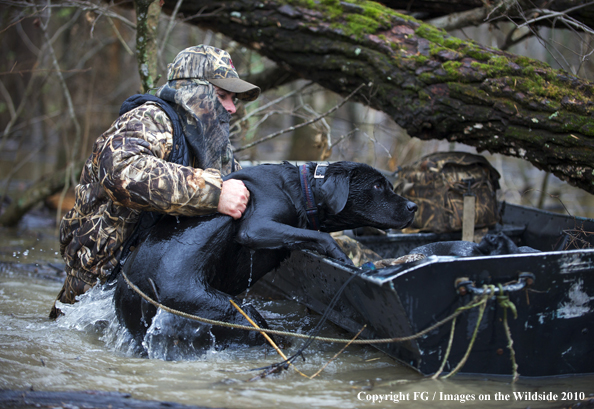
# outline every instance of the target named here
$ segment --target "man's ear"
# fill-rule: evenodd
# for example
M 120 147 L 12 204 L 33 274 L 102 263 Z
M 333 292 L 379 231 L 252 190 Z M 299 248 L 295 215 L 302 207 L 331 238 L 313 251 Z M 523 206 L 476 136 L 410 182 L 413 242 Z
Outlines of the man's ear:
M 322 201 L 332 214 L 337 214 L 345 208 L 349 193 L 349 184 L 350 178 L 348 174 L 339 174 L 325 179 L 321 187 L 321 196 Z

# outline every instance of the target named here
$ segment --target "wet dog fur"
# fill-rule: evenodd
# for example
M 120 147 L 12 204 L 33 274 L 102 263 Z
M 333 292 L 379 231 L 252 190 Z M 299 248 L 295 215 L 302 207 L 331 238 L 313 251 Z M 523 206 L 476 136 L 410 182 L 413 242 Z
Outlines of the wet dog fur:
M 132 282 L 148 295 L 169 307 L 206 318 L 247 325 L 246 319 L 228 302 L 276 267 L 295 249 L 309 249 L 349 264 L 353 264 L 330 236 L 329 232 L 368 226 L 384 229 L 401 229 L 411 224 L 417 208 L 415 204 L 395 194 L 389 181 L 379 172 L 368 165 L 351 162 L 335 162 L 327 166 L 324 178 L 314 183 L 315 163 L 309 163 L 307 178 L 317 202 L 320 215 L 320 231 L 309 229 L 298 167 L 286 162 L 251 167 L 235 172 L 227 177 L 242 180 L 250 192 L 250 201 L 242 218 L 237 220 L 221 214 L 198 217 L 164 217 L 150 232 L 144 241 L 133 250 L 122 268 Z M 262 344 L 263 338 L 257 332 L 238 330 L 206 325 L 167 313 L 159 323 L 157 334 L 151 333 L 161 342 L 189 353 L 198 352 L 213 345 L 221 349 L 235 343 L 252 345 Z M 114 295 L 117 316 L 120 322 L 128 328 L 142 354 L 146 354 L 146 347 L 141 346 L 157 311 L 155 307 L 144 300 L 130 288 L 120 274 Z M 246 305 L 245 312 L 261 327 L 269 327 L 255 308 Z M 167 352 L 164 359 L 177 359 Z

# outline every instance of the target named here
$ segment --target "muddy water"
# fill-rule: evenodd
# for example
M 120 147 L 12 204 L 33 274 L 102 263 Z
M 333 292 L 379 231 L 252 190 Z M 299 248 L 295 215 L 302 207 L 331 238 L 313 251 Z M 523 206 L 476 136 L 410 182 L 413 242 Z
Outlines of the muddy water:
M 0 229 L 0 389 L 22 390 L 30 388 L 49 391 L 96 390 L 125 392 L 137 399 L 171 401 L 192 405 L 233 408 L 303 407 L 356 408 L 405 406 L 412 408 L 444 407 L 449 408 L 470 407 L 557 408 L 569 406 L 573 400 L 562 401 L 563 394 L 568 392 L 591 396 L 594 392 L 594 375 L 553 379 L 523 379 L 511 386 L 509 377 L 458 376 L 447 380 L 432 380 L 424 378 L 372 348 L 351 346 L 328 365 L 320 375 L 313 379 L 306 379 L 292 370 L 257 381 L 248 382 L 257 372 L 251 370 L 279 361 L 278 356 L 269 348 L 250 348 L 207 352 L 193 361 L 173 362 L 135 357 L 128 352 L 125 338 L 113 323 L 113 311 L 108 293 L 97 291 L 68 311 L 66 316 L 54 323 L 46 318 L 51 304 L 61 286 L 60 279 L 49 264 L 60 264 L 54 230 L 44 222 L 30 218 L 19 230 Z M 316 324 L 318 316 L 291 301 L 254 299 L 256 306 L 275 328 L 306 331 Z M 302 372 L 311 375 L 328 362 L 342 346 L 315 344 L 297 364 Z M 514 393 L 530 392 L 533 398 L 545 398 L 557 395 L 554 401 L 521 401 L 514 398 Z M 330 336 L 347 336 L 339 329 L 328 323 L 323 334 Z M 302 342 L 294 341 L 289 353 Z

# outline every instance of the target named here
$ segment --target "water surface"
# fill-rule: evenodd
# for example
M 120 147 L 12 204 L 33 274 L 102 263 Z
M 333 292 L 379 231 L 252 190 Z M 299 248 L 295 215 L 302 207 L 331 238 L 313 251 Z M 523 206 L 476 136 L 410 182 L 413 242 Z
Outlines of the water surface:
M 68 311 L 66 316 L 55 322 L 47 318 L 50 307 L 61 286 L 61 279 L 57 271 L 49 266 L 61 264 L 55 230 L 48 222 L 30 216 L 18 229 L 0 229 L 0 389 L 62 391 L 102 390 L 129 393 L 136 399 L 171 401 L 191 405 L 234 408 L 302 407 L 353 408 L 390 407 L 406 404 L 407 408 L 443 407 L 448 408 L 470 407 L 553 408 L 568 407 L 574 400 L 562 401 L 563 394 L 569 392 L 591 396 L 594 392 L 594 376 L 581 376 L 541 379 L 523 379 L 512 385 L 510 377 L 495 377 L 459 375 L 447 380 L 432 380 L 425 378 L 371 347 L 350 346 L 313 379 L 308 379 L 291 370 L 256 381 L 248 381 L 258 373 L 250 370 L 280 361 L 278 355 L 269 347 L 244 348 L 221 351 L 211 350 L 194 360 L 177 362 L 140 358 L 131 354 L 116 326 L 109 322 L 113 317 L 109 299 L 99 292 Z M 252 301 L 274 327 L 304 332 L 316 325 L 319 316 L 291 301 L 256 298 Z M 296 366 L 303 372 L 311 376 L 330 360 L 343 346 L 315 343 Z M 558 398 L 552 402 L 539 400 L 523 401 L 516 399 L 515 394 L 530 392 L 533 400 L 556 394 Z M 345 337 L 350 336 L 331 324 L 326 324 L 323 335 Z M 292 345 L 285 353 L 290 354 L 304 341 L 294 340 Z

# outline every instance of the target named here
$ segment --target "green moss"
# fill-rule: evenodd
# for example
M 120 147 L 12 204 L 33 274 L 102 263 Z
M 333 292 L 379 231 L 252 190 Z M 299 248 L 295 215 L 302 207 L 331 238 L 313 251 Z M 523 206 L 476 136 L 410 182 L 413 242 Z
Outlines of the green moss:
M 492 54 L 486 51 L 481 49 L 475 45 L 469 45 L 463 49 L 462 52 L 467 55 L 479 61 L 488 61 L 491 57 Z
M 465 41 L 450 35 L 445 31 L 427 24 L 422 24 L 415 30 L 415 34 L 420 37 L 427 39 L 432 43 L 431 48 L 432 54 L 435 54 L 443 49 L 452 50 L 471 57 L 480 61 L 486 61 L 490 59 L 492 55 L 491 53 L 484 50 L 476 43 L 472 41 Z
M 354 6 L 349 7 L 341 4 L 340 0 L 285 0 L 287 4 L 319 11 L 324 13 L 326 20 L 333 29 L 341 30 L 347 36 L 352 35 L 359 37 L 365 34 L 371 34 L 376 33 L 379 29 L 391 27 L 395 19 L 410 20 L 414 20 L 413 18 L 398 13 L 393 10 L 373 1 L 361 0 L 352 0 L 348 2 Z
M 360 36 L 363 34 L 371 34 L 377 31 L 379 24 L 377 21 L 364 15 L 354 14 L 349 14 L 346 18 L 348 27 L 350 32 L 356 36 Z
M 578 91 L 574 91 L 569 88 L 565 87 L 561 84 L 547 81 L 537 74 L 529 75 L 533 67 L 526 67 L 523 71 L 526 77 L 516 80 L 515 84 L 517 89 L 523 92 L 545 97 L 558 101 L 567 96 L 575 98 L 578 102 L 587 102 L 587 99 Z M 555 108 L 552 105 L 550 109 Z
M 446 31 L 439 29 L 435 28 L 435 27 L 428 24 L 423 23 L 415 30 L 415 34 L 420 37 L 424 38 L 432 42 L 440 45 L 444 45 L 444 37 L 448 35 Z
M 499 67 L 505 66 L 509 64 L 509 59 L 501 55 L 492 55 L 489 60 L 489 63 Z
M 447 72 L 449 77 L 455 78 L 459 78 L 460 76 L 459 70 L 462 65 L 462 63 L 458 61 L 448 61 L 442 64 L 442 68 Z
M 498 66 L 486 63 L 472 62 L 471 67 L 478 71 L 479 71 L 486 75 L 490 77 L 506 75 L 507 73 L 505 68 Z
M 422 55 L 418 55 L 413 57 L 419 65 L 423 65 L 430 59 L 427 57 Z
M 420 73 L 417 77 L 418 80 L 426 84 L 430 84 L 435 83 L 440 81 L 433 73 L 429 72 Z
M 484 49 L 473 41 L 464 41 L 451 36 L 444 31 L 426 24 L 421 24 L 415 34 L 430 41 L 430 55 L 434 56 L 443 51 L 454 51 L 477 60 L 470 65 L 476 70 L 490 78 L 519 77 L 513 83 L 513 88 L 527 94 L 545 97 L 558 101 L 562 98 L 569 95 L 569 88 L 561 82 L 547 64 L 526 57 L 494 53 Z M 463 81 L 464 77 L 457 73 L 460 65 L 447 61 L 442 67 L 448 75 L 444 76 L 449 80 L 456 79 Z M 437 78 L 442 80 L 444 75 L 433 74 L 424 74 L 423 79 L 433 81 Z M 574 92 L 571 96 L 580 102 L 584 102 L 586 98 L 579 92 Z M 419 61 L 420 65 L 426 61 Z
M 434 43 L 430 43 L 429 47 L 430 49 L 429 55 L 433 56 L 437 55 L 440 51 L 444 51 L 449 50 L 445 47 L 437 45 Z
M 450 92 L 450 96 L 455 98 L 459 98 L 465 101 L 478 102 L 482 105 L 488 105 L 492 104 L 493 100 L 491 96 L 486 92 L 472 85 L 462 83 L 455 81 L 447 83 Z
M 453 36 L 449 36 L 445 38 L 444 39 L 444 46 L 451 49 L 457 50 L 466 43 L 464 41 Z
M 418 98 L 421 100 L 430 100 L 431 98 L 429 94 L 424 90 L 420 90 L 418 93 Z
M 378 3 L 372 2 L 366 2 L 362 5 L 364 10 L 363 15 L 374 20 L 378 22 L 380 26 L 389 27 L 391 26 L 392 16 L 401 16 L 393 11 L 383 6 Z

